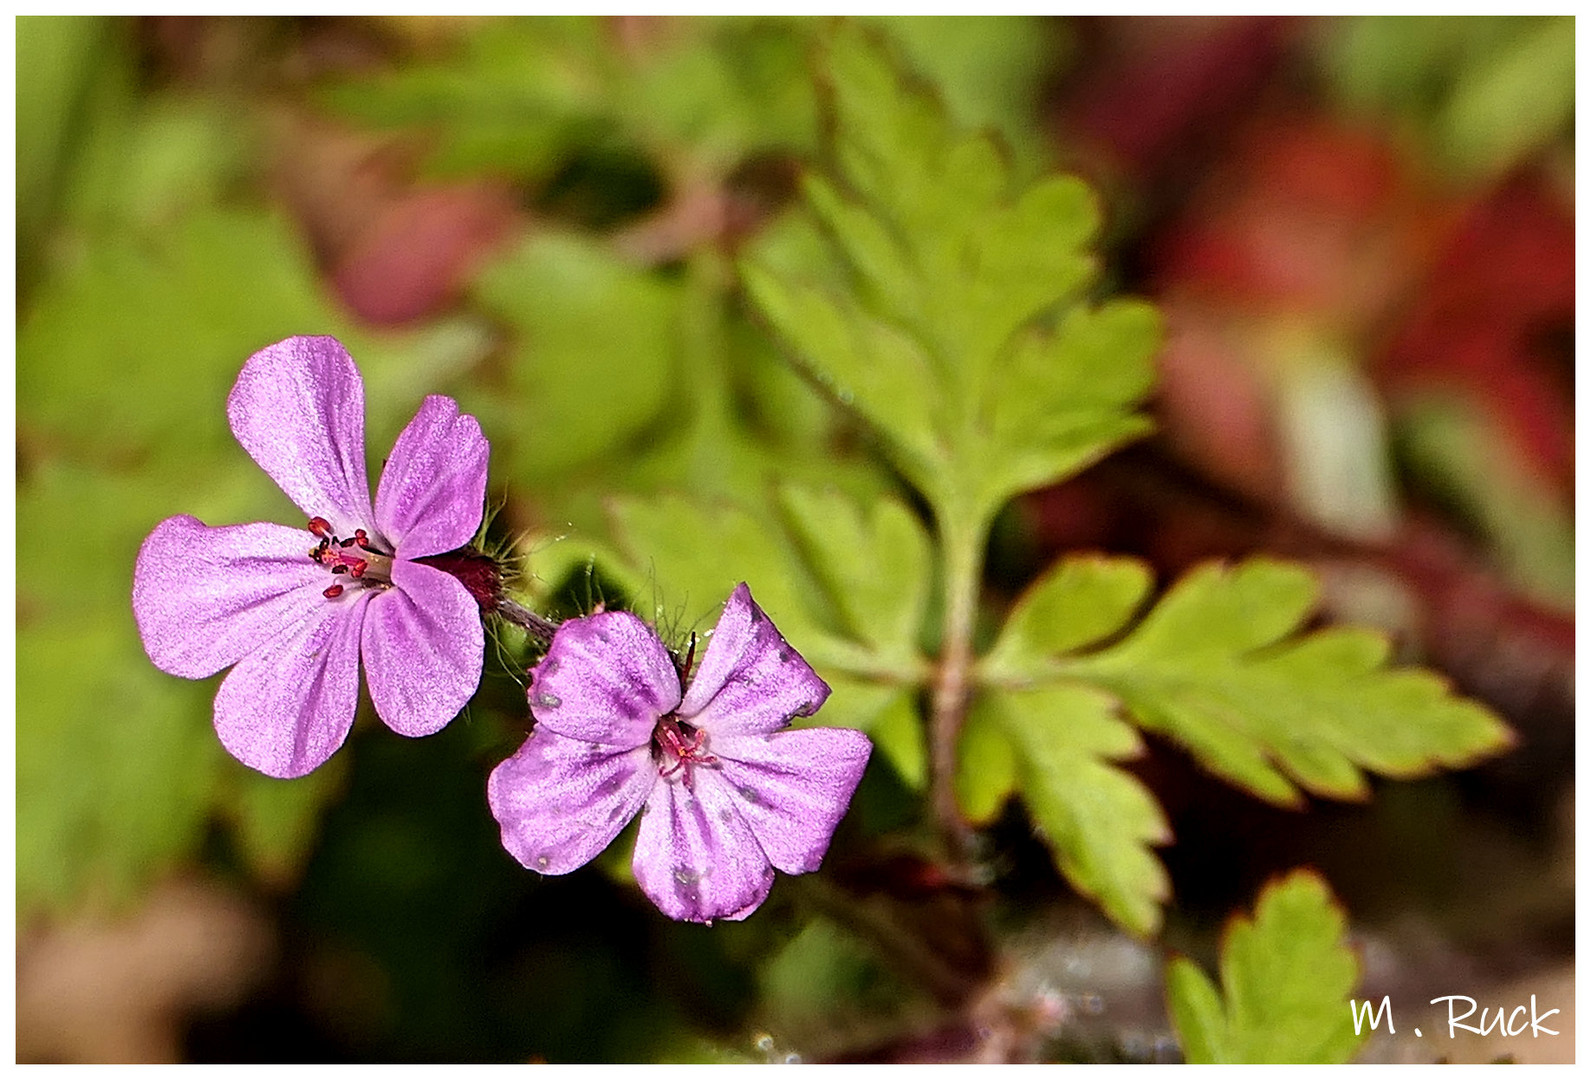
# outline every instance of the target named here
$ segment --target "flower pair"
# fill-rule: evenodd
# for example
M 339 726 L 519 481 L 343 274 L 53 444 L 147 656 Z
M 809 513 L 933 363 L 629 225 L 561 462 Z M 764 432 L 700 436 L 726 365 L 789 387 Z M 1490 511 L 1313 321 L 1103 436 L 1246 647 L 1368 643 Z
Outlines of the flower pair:
M 481 614 L 499 601 L 455 576 L 482 518 L 489 448 L 477 422 L 448 397 L 428 396 L 393 448 L 371 504 L 365 466 L 363 385 L 353 359 L 332 337 L 294 337 L 251 356 L 228 399 L 229 422 L 241 445 L 310 519 L 303 529 L 265 523 L 210 527 L 184 514 L 162 521 L 141 546 L 135 571 L 133 607 L 146 650 L 158 668 L 179 676 L 202 679 L 230 667 L 214 701 L 215 726 L 222 743 L 237 759 L 273 777 L 298 777 L 318 767 L 345 741 L 356 711 L 361 657 L 375 711 L 392 730 L 414 737 L 438 732 L 466 704 L 479 684 L 485 645 Z M 766 898 L 776 869 L 799 874 L 816 868 L 864 770 L 871 747 L 865 736 L 847 729 L 783 730 L 821 705 L 830 690 L 778 633 L 741 584 L 729 599 L 693 679 L 646 624 L 626 612 L 604 612 L 558 626 L 528 692 L 537 727 L 518 752 L 492 772 L 487 796 L 509 851 L 529 868 L 558 875 L 587 863 L 641 812 L 634 864 L 638 884 L 664 912 L 680 920 L 742 919 Z

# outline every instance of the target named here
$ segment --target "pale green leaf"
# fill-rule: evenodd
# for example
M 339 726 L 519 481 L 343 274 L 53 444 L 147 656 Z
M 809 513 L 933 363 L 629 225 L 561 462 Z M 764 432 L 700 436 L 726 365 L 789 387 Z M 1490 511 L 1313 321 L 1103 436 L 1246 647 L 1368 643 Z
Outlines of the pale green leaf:
M 803 599 L 797 561 L 771 522 L 729 505 L 703 505 L 677 496 L 649 500 L 621 498 L 609 504 L 615 533 L 635 575 L 644 585 L 632 598 L 635 610 L 647 619 L 681 634 L 711 629 L 725 600 L 739 583 L 747 582 L 755 599 L 788 640 L 811 662 L 815 662 L 807 650 L 814 637 L 823 636 Z
M 460 37 L 451 49 L 431 60 L 407 63 L 373 75 L 365 74 L 323 87 L 317 92 L 320 103 L 340 116 L 380 126 L 424 130 L 432 136 L 431 169 L 441 174 L 508 173 L 529 181 L 543 181 L 576 150 L 612 134 L 614 123 L 608 100 L 613 57 L 603 24 L 591 17 L 488 20 Z
M 18 330 L 17 390 L 20 434 L 45 438 L 54 449 L 76 457 L 118 463 L 139 459 L 152 467 L 170 467 L 218 457 L 243 458 L 226 425 L 225 400 L 243 364 L 255 350 L 294 334 L 329 333 L 341 338 L 361 367 L 367 386 L 369 441 L 387 445 L 436 383 L 475 361 L 485 345 L 479 334 L 459 324 L 441 324 L 411 335 L 377 336 L 358 329 L 328 301 L 309 255 L 283 219 L 271 214 L 209 211 L 189 216 L 155 239 L 117 233 L 86 249 L 82 259 L 60 269 L 37 290 Z
M 831 695 L 817 715 L 796 722 L 796 726 L 834 726 L 855 728 L 867 732 L 878 750 L 907 785 L 915 789 L 923 789 L 927 779 L 927 758 L 922 719 L 918 712 L 915 688 L 888 683 L 864 681 L 826 668 L 819 672 L 832 689 Z
M 1490 58 L 1458 84 L 1440 119 L 1440 128 L 1451 158 L 1476 171 L 1487 175 L 1500 172 L 1524 159 L 1528 154 L 1571 130 L 1575 96 L 1575 21 L 1570 17 L 1545 19 L 1518 36 L 1500 54 Z
M 863 314 L 824 289 L 783 279 L 747 263 L 741 270 L 750 295 L 774 330 L 793 348 L 796 361 L 841 404 L 853 408 L 887 437 L 904 469 L 923 484 L 944 465 L 939 414 L 942 405 L 927 357 L 909 337 Z
M 1115 716 L 1115 702 L 1106 694 L 1088 687 L 1060 685 L 1027 691 L 987 691 L 981 707 L 990 710 L 1015 750 L 1019 788 L 1034 821 L 1061 870 L 1079 891 L 1096 899 L 1111 918 L 1137 934 L 1150 934 L 1160 921 L 1159 905 L 1169 893 L 1168 877 L 1151 847 L 1170 841 L 1170 829 L 1155 799 L 1136 778 L 1111 763 L 1140 755 L 1143 746 L 1134 730 Z
M 1083 293 L 1098 272 L 1090 245 L 1101 217 L 1094 195 L 1075 177 L 1051 177 L 1019 190 L 1001 153 L 987 136 L 957 133 L 934 96 L 900 74 L 882 47 L 853 26 L 840 26 L 827 48 L 836 176 L 807 178 L 806 201 L 850 273 L 848 282 L 817 261 L 806 268 L 750 258 L 741 267 L 751 298 L 802 367 L 839 400 L 880 430 L 897 465 L 943 515 L 984 522 L 1013 494 L 1060 479 L 1149 428 L 1135 408 L 1151 384 L 1160 323 L 1147 304 L 1115 302 L 1096 309 L 1083 304 Z
M 1167 971 L 1168 1002 L 1189 1063 L 1310 1064 L 1348 1062 L 1363 1040 L 1354 1031 L 1348 999 L 1359 979 L 1359 961 L 1345 942 L 1346 921 L 1324 881 L 1310 871 L 1296 871 L 1263 890 L 1252 919 L 1237 916 L 1228 926 L 1220 955 L 1221 992 L 1188 960 L 1174 959 Z
M 133 901 L 155 878 L 194 855 L 203 839 L 223 752 L 210 724 L 211 685 L 173 678 L 153 668 L 140 646 L 130 608 L 118 615 L 49 626 L 19 628 L 17 643 L 17 898 L 19 915 L 75 910 L 86 904 L 122 905 Z
M 840 626 L 853 637 L 888 653 L 915 655 L 928 598 L 931 571 L 929 541 L 923 526 L 905 506 L 894 499 L 880 499 L 866 516 L 853 501 L 837 492 L 785 487 L 780 498 L 796 539 L 840 619 Z
M 545 487 L 576 467 L 633 440 L 660 416 L 680 362 L 680 299 L 678 287 L 622 262 L 588 240 L 542 232 L 483 272 L 474 288 L 481 307 L 505 321 L 513 335 L 506 365 L 507 393 L 482 402 L 482 412 L 500 411 L 503 422 L 494 427 L 505 434 L 494 441 L 510 474 L 535 487 Z
M 1365 631 L 1333 629 L 1293 638 L 1314 603 L 1315 587 L 1307 570 L 1256 558 L 1231 569 L 1207 565 L 1180 581 L 1125 640 L 1100 652 L 1060 663 L 1062 675 L 1096 683 L 1117 695 L 1141 725 L 1183 744 L 1205 767 L 1264 798 L 1287 805 L 1299 801 L 1296 785 L 1323 796 L 1357 799 L 1367 793 L 1362 768 L 1394 777 L 1413 777 L 1474 762 L 1509 745 L 1508 729 L 1479 704 L 1452 696 L 1443 680 L 1421 670 L 1385 670 L 1388 648 L 1383 638 Z
M 986 695 L 974 700 L 958 735 L 954 784 L 958 805 L 969 822 L 979 825 L 992 821 L 1017 787 L 1017 763 L 1015 750 L 1004 732 L 1003 720 Z
M 1225 1050 L 1225 1019 L 1219 991 L 1198 966 L 1188 959 L 1179 956 L 1171 958 L 1166 968 L 1166 993 L 1170 1018 L 1180 1037 L 1185 1061 L 1189 1063 L 1211 1063 L 1221 1059 L 1217 1056 Z
M 1088 646 L 1120 630 L 1143 604 L 1153 584 L 1149 567 L 1133 559 L 1078 555 L 1058 562 L 1022 594 L 1006 621 L 1000 635 L 979 666 L 985 678 L 993 680 L 1020 680 L 1043 671 L 1044 660 Z

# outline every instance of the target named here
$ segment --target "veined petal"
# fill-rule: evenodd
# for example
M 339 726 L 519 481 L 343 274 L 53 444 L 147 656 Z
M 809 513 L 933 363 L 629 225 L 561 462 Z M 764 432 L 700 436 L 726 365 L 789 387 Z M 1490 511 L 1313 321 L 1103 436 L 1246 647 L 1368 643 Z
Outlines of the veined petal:
M 658 637 L 644 622 L 629 612 L 606 612 L 562 623 L 546 655 L 533 672 L 528 699 L 537 723 L 568 737 L 609 746 L 629 748 L 649 744 L 657 718 L 673 711 L 679 703 L 679 679 L 672 661 Z
M 233 434 L 251 456 L 308 517 L 324 517 L 338 536 L 351 536 L 357 528 L 370 528 L 374 518 L 370 505 L 364 446 L 364 398 L 362 380 L 351 356 L 335 338 L 324 336 L 294 336 L 258 351 L 246 362 L 228 399 L 227 410 Z
M 456 401 L 443 395 L 429 395 L 397 440 L 382 472 L 375 503 L 375 523 L 382 534 L 395 545 L 397 554 L 410 559 L 451 551 L 471 541 L 483 517 L 489 447 L 474 416 L 460 413 Z
M 239 662 L 219 687 L 214 704 L 214 725 L 224 747 L 243 763 L 273 777 L 290 778 L 305 775 L 324 762 L 345 740 L 353 722 L 358 697 L 360 628 L 371 593 L 351 590 L 335 600 L 328 601 Z
M 428 566 L 395 558 L 391 572 L 394 587 L 371 597 L 363 626 L 362 644 L 367 684 L 378 715 L 394 731 L 412 737 L 434 734 L 455 717 L 478 688 L 483 665 L 484 633 L 477 603 L 461 583 L 450 575 Z
M 693 768 L 691 787 L 684 782 L 683 773 L 657 782 L 645 804 L 632 864 L 638 885 L 666 916 L 685 921 L 706 922 L 716 919 L 740 920 L 750 914 L 768 895 L 775 872 L 737 807 L 735 792 L 708 768 Z
M 585 864 L 607 847 L 641 807 L 659 776 L 646 746 L 619 750 L 565 737 L 539 726 L 518 751 L 494 769 L 488 780 L 488 803 L 502 830 L 502 843 L 524 867 L 546 874 L 565 874 Z
M 708 749 L 718 760 L 718 775 L 737 794 L 739 810 L 774 868 L 794 875 L 816 870 L 863 774 L 872 748 L 867 736 L 856 730 L 837 728 L 809 728 L 759 735 L 712 735 Z
M 710 733 L 764 734 L 785 728 L 792 717 L 812 715 L 828 697 L 830 688 L 786 641 L 752 599 L 749 589 L 743 582 L 733 591 L 713 631 L 707 651 L 684 696 L 678 715 Z
M 163 520 L 143 542 L 134 568 L 133 610 L 147 654 L 161 671 L 188 678 L 204 678 L 232 665 L 277 637 L 312 611 L 330 603 L 320 592 L 334 579 L 309 556 L 316 540 L 308 531 L 270 523 L 209 527 L 187 514 Z

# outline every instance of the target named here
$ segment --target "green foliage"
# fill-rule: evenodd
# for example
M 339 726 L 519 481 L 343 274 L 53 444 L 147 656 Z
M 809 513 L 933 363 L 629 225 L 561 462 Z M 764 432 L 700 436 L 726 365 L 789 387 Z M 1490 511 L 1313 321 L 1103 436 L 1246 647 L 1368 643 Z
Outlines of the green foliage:
M 477 358 L 483 342 L 468 326 L 443 323 L 403 339 L 379 339 L 356 329 L 329 304 L 316 282 L 307 254 L 276 214 L 209 211 L 186 217 L 155 241 L 118 232 L 87 249 L 82 260 L 52 276 L 40 289 L 18 330 L 18 393 L 22 433 L 78 458 L 120 463 L 148 456 L 170 466 L 237 452 L 225 420 L 224 402 L 243 360 L 256 349 L 295 333 L 334 333 L 349 347 L 365 372 L 372 442 L 393 438 L 426 391 Z M 106 380 L 100 363 L 112 357 L 119 377 Z
M 849 273 L 847 284 L 836 288 L 832 272 L 800 275 L 754 259 L 742 265 L 743 277 L 759 310 L 814 379 L 881 431 L 896 465 L 929 497 L 939 516 L 986 523 L 1009 496 L 1067 476 L 1149 426 L 1132 408 L 1149 388 L 1159 323 L 1150 307 L 1114 300 L 1094 309 L 1081 302 L 1096 265 L 1086 246 L 1098 228 L 1093 194 L 1075 178 L 1050 178 L 1015 191 L 1008 166 L 989 136 L 957 136 L 936 100 L 904 81 L 884 54 L 853 28 L 841 27 L 828 50 L 837 181 L 807 177 L 807 202 Z
M 34 259 L 50 217 L 57 208 L 88 99 L 92 97 L 96 75 L 103 71 L 114 48 L 114 35 L 106 20 L 86 17 L 21 16 L 15 19 L 17 70 L 16 74 L 17 234 L 19 258 L 25 261 Z
M 1498 16 L 1455 18 L 1394 16 L 1365 16 L 1326 23 L 1323 65 L 1329 84 L 1347 105 L 1361 111 L 1389 112 L 1403 119 L 1460 174 L 1477 179 L 1496 176 L 1571 133 L 1574 99 L 1574 19 L 1566 16 L 1538 17 Z
M 448 175 L 503 171 L 528 180 L 544 180 L 577 149 L 611 135 L 613 128 L 602 104 L 608 57 L 599 20 L 583 17 L 491 20 L 460 39 L 454 54 L 323 87 L 318 95 L 322 104 L 345 117 L 384 127 L 424 129 L 436 140 L 430 164 L 437 173 Z
M 1001 784 L 1009 784 L 1011 761 L 1015 764 L 1015 782 L 1041 835 L 1054 854 L 1058 866 L 1078 890 L 1096 899 L 1112 918 L 1135 933 L 1147 934 L 1159 927 L 1159 905 L 1170 892 L 1166 873 L 1149 847 L 1170 841 L 1169 827 L 1152 795 L 1135 778 L 1111 763 L 1136 756 L 1143 750 L 1136 732 L 1115 716 L 1115 704 L 1109 695 L 1089 687 L 1061 685 L 1039 689 L 989 692 L 979 699 L 968 722 L 974 731 L 993 727 L 1010 748 L 1010 759 L 988 745 L 990 734 L 977 734 L 962 747 L 981 750 L 981 760 L 957 764 L 965 774 L 988 766 L 991 775 L 965 779 L 960 786 L 974 811 L 987 807 Z
M 808 71 L 812 42 L 825 25 L 822 19 L 741 17 L 684 20 L 623 30 L 589 17 L 498 20 L 485 23 L 436 57 L 321 87 L 319 101 L 343 116 L 379 126 L 426 130 L 434 142 L 429 167 L 443 174 L 506 173 L 540 185 L 581 154 L 620 147 L 677 161 L 686 174 L 721 176 L 759 153 L 809 154 L 818 147 L 819 109 Z M 898 41 L 916 65 L 942 85 L 952 114 L 963 124 L 996 126 L 1029 167 L 1043 158 L 1042 140 L 1035 137 L 1034 109 L 1044 62 L 1055 51 L 1055 36 L 1035 20 L 1004 17 L 916 18 L 870 19 L 878 31 Z
M 1295 783 L 1316 794 L 1336 798 L 1363 798 L 1367 792 L 1361 768 L 1396 777 L 1422 776 L 1440 767 L 1463 766 L 1508 745 L 1507 729 L 1481 706 L 1452 697 L 1442 679 L 1420 670 L 1384 670 L 1390 646 L 1378 633 L 1335 628 L 1292 639 L 1314 605 L 1315 585 L 1307 570 L 1258 558 L 1229 570 L 1210 565 L 1187 575 L 1122 643 L 1066 664 L 1069 673 L 1109 689 L 1121 699 L 1141 725 L 1179 741 L 1209 769 L 1261 797 L 1287 805 L 1300 800 Z
M 18 704 L 16 741 L 18 768 L 17 884 L 19 912 L 26 918 L 47 911 L 71 911 L 86 904 L 115 905 L 134 901 L 157 876 L 191 857 L 213 816 L 228 820 L 245 858 L 274 878 L 286 876 L 306 851 L 328 791 L 323 781 L 295 787 L 250 773 L 222 752 L 209 722 L 213 683 L 174 679 L 153 668 L 141 647 L 130 609 L 131 567 L 139 544 L 154 521 L 186 499 L 185 509 L 227 520 L 253 498 L 242 485 L 198 474 L 164 484 L 130 482 L 75 465 L 43 464 L 20 488 L 18 502 Z M 256 788 L 277 785 L 263 800 Z
M 1219 991 L 1196 965 L 1184 958 L 1173 958 L 1166 971 L 1168 1003 L 1189 1063 L 1307 1064 L 1348 1062 L 1363 1039 L 1354 1032 L 1348 1000 L 1359 978 L 1359 962 L 1344 941 L 1345 919 L 1324 882 L 1309 871 L 1296 871 L 1263 890 L 1252 920 L 1237 917 L 1228 926 L 1221 951 Z
M 679 366 L 681 301 L 679 287 L 619 262 L 586 240 L 541 232 L 487 269 L 475 285 L 475 295 L 484 310 L 505 322 L 512 334 L 502 393 L 481 397 L 480 412 L 501 418 L 492 428 L 505 433 L 493 445 L 504 452 L 504 468 L 517 480 L 537 488 L 636 439 L 660 414 Z
M 930 582 L 930 554 L 928 538 L 919 521 L 903 504 L 893 500 L 878 501 L 866 519 L 856 505 L 839 493 L 787 488 L 781 494 L 796 539 L 809 559 L 824 594 L 833 605 L 839 626 L 853 639 L 870 645 L 882 654 L 910 662 L 918 653 Z
M 1150 590 L 1148 571 L 1134 560 L 1081 557 L 1063 561 L 1038 580 L 1016 604 L 998 640 L 979 665 L 979 679 L 995 687 L 990 705 L 1022 766 L 1019 786 L 1036 821 L 1045 829 L 1062 871 L 1125 926 L 1143 933 L 1156 924 L 1166 879 L 1145 848 L 1170 839 L 1153 799 L 1129 776 L 1105 763 L 1134 753 L 1138 741 L 1113 715 L 1117 704 L 1140 726 L 1178 741 L 1207 768 L 1262 798 L 1289 806 L 1302 801 L 1297 787 L 1332 798 L 1361 798 L 1368 794 L 1361 769 L 1407 778 L 1475 760 L 1508 745 L 1507 729 L 1479 705 L 1454 698 L 1436 676 L 1413 670 L 1384 670 L 1388 649 L 1383 637 L 1364 631 L 1334 628 L 1295 638 L 1315 602 L 1315 582 L 1302 568 L 1256 558 L 1231 569 L 1209 566 L 1190 573 L 1124 635 Z M 960 780 L 962 802 L 974 820 L 985 817 L 1004 791 L 998 767 L 985 779 Z M 998 757 L 976 711 L 963 738 L 985 762 Z

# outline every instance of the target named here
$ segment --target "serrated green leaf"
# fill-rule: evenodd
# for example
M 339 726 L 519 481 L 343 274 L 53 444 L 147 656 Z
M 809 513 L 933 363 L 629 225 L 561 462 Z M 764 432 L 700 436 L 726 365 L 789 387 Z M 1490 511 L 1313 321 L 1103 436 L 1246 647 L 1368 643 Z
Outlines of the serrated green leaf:
M 1231 569 L 1207 565 L 1182 579 L 1128 638 L 1104 651 L 1060 663 L 1064 676 L 1094 682 L 1117 695 L 1141 725 L 1182 743 L 1209 769 L 1260 796 L 1285 805 L 1300 799 L 1295 784 L 1317 794 L 1339 798 L 1361 798 L 1366 790 L 1361 768 L 1400 778 L 1423 775 L 1439 767 L 1463 766 L 1509 745 L 1508 728 L 1478 704 L 1453 697 L 1439 678 L 1419 670 L 1384 670 L 1388 646 L 1379 636 L 1364 631 L 1333 629 L 1289 640 L 1313 607 L 1315 588 L 1304 569 L 1257 558 Z
M 856 503 L 837 492 L 786 487 L 780 496 L 794 535 L 848 634 L 887 653 L 915 655 L 928 598 L 931 570 L 929 540 L 923 526 L 903 504 L 890 498 L 876 502 L 865 519 Z
M 1134 777 L 1110 763 L 1141 754 L 1142 746 L 1134 730 L 1115 716 L 1115 703 L 1107 694 L 1082 686 L 1055 686 L 1027 691 L 988 691 L 973 709 L 988 709 L 1015 751 L 1019 788 L 1033 819 L 1063 873 L 1079 891 L 1098 900 L 1105 912 L 1123 926 L 1138 934 L 1151 934 L 1160 922 L 1159 905 L 1170 891 L 1167 876 L 1151 847 L 1170 841 L 1170 830 L 1156 800 Z
M 1077 179 L 1056 176 L 1015 191 L 1009 167 L 988 137 L 954 132 L 937 100 L 899 75 L 883 49 L 854 27 L 841 26 L 827 49 L 838 176 L 807 178 L 807 202 L 851 274 L 848 286 L 817 266 L 809 275 L 748 261 L 741 267 L 752 300 L 812 376 L 881 431 L 897 464 L 944 515 L 985 523 L 1010 495 L 1060 479 L 1149 427 L 1133 410 L 1153 380 L 1150 361 L 1161 332 L 1152 309 L 1134 302 L 1083 308 L 1080 294 L 1097 272 L 1088 245 L 1098 228 L 1099 212 L 1092 192 Z
M 793 346 L 800 364 L 842 404 L 853 408 L 889 438 L 901 467 L 919 483 L 928 486 L 945 463 L 938 414 L 940 405 L 928 359 L 907 336 L 850 308 L 845 300 L 821 288 L 788 283 L 752 265 L 744 265 L 741 272 L 752 299 L 777 332 Z
M 1019 680 L 1039 673 L 1049 658 L 1090 645 L 1120 630 L 1140 607 L 1152 588 L 1152 575 L 1146 565 L 1133 559 L 1081 556 L 1059 561 L 1023 593 L 1006 621 L 999 637 L 979 666 L 984 678 L 992 680 Z
M 1054 69 L 1059 35 L 1066 31 L 1053 20 L 1005 16 L 912 16 L 881 17 L 877 24 L 900 45 L 912 66 L 932 79 L 941 90 L 948 110 L 957 123 L 968 128 L 994 127 L 1020 163 L 1038 165 L 1048 151 L 1036 134 L 1040 129 L 1037 112 L 1042 96 L 1042 80 Z
M 1348 1062 L 1363 1040 L 1354 1031 L 1348 999 L 1359 979 L 1359 962 L 1344 940 L 1346 922 L 1324 881 L 1309 871 L 1297 871 L 1263 890 L 1252 920 L 1238 916 L 1227 927 L 1221 955 L 1221 993 L 1191 962 L 1177 958 L 1167 968 L 1168 1003 L 1189 1063 L 1327 1064 Z

